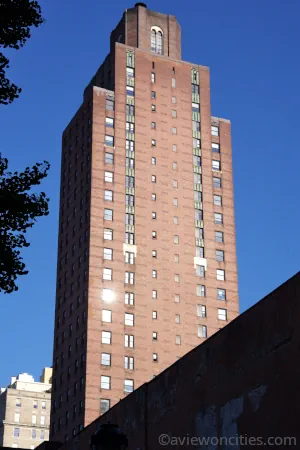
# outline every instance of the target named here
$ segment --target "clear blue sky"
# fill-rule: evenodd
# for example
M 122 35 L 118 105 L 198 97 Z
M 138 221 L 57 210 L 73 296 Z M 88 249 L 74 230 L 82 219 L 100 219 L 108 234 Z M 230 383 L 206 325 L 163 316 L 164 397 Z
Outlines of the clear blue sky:
M 240 0 L 189 0 L 184 2 L 167 0 L 150 0 L 147 5 L 151 9 L 175 15 L 182 26 L 183 59 L 211 67 L 211 98 L 213 115 L 232 119 L 233 151 L 239 280 L 241 312 L 248 308 L 299 270 L 300 238 L 299 177 L 300 157 L 298 132 L 300 120 L 300 58 L 299 53 L 300 31 L 299 23 L 300 5 L 299 0 L 282 1 Z M 0 323 L 1 351 L 0 385 L 6 385 L 11 375 L 26 371 L 38 376 L 43 366 L 52 364 L 53 321 L 55 296 L 61 138 L 62 131 L 81 102 L 83 90 L 108 52 L 110 32 L 120 19 L 124 9 L 133 6 L 134 2 L 119 0 L 108 2 L 97 0 L 41 0 L 45 22 L 33 35 L 23 49 L 9 53 L 11 64 L 9 75 L 23 90 L 21 97 L 10 106 L 0 106 L 1 151 L 9 158 L 11 169 L 20 169 L 39 160 L 47 159 L 51 164 L 51 172 L 42 187 L 51 199 L 49 216 L 40 220 L 29 234 L 31 246 L 23 252 L 30 273 L 19 281 L 20 291 L 10 295 L 0 295 Z

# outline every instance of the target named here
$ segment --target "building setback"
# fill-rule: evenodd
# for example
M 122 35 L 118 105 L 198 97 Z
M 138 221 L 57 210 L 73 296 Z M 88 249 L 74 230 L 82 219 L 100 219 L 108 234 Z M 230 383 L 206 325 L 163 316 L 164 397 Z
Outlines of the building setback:
M 12 377 L 8 388 L 1 388 L 0 397 L 0 447 L 8 447 L 28 449 L 34 449 L 42 442 L 49 439 L 50 414 L 51 402 L 51 386 L 52 368 L 45 368 L 39 382 L 35 382 L 33 377 L 25 373 L 20 374 L 16 377 Z
M 154 377 L 236 317 L 239 313 L 236 257 L 230 121 L 211 116 L 209 68 L 181 60 L 181 31 L 175 17 L 148 10 L 144 4 L 139 3 L 127 10 L 111 36 L 110 53 L 85 90 L 83 103 L 63 133 L 57 287 L 53 365 L 53 386 L 51 428 L 51 440 L 68 440 L 126 395 Z

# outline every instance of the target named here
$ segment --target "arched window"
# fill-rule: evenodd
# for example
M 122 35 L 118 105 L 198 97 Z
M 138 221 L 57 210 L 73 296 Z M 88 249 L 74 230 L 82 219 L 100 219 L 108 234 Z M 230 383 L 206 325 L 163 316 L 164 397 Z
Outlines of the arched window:
M 151 51 L 154 53 L 161 55 L 163 54 L 163 33 L 161 29 L 159 27 L 155 26 L 151 28 Z

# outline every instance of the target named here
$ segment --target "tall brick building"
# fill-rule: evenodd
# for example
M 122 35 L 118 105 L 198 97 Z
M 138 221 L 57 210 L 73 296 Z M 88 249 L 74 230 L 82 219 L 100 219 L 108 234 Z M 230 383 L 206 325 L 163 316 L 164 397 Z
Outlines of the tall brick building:
M 51 440 L 67 440 L 130 392 L 152 378 L 237 316 L 239 312 L 236 258 L 230 121 L 211 116 L 209 68 L 181 60 L 181 30 L 175 17 L 151 11 L 142 3 L 137 3 L 134 8 L 128 9 L 111 35 L 110 53 L 85 90 L 83 103 L 63 133 L 57 289 L 55 324 L 51 426 Z

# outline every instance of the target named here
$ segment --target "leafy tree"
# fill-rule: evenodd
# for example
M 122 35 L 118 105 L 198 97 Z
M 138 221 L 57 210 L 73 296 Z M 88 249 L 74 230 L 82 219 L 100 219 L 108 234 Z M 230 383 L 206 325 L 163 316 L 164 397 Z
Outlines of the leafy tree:
M 23 0 L 0 0 L 0 47 L 18 49 L 22 47 L 31 35 L 30 27 L 37 27 L 43 23 L 43 19 L 41 15 L 41 9 L 37 1 Z M 12 103 L 14 99 L 18 98 L 21 91 L 21 89 L 7 79 L 5 71 L 9 68 L 9 60 L 0 52 L 0 104 L 7 104 Z
M 48 215 L 48 199 L 44 192 L 36 193 L 31 192 L 32 187 L 39 185 L 42 179 L 46 177 L 50 166 L 48 162 L 38 163 L 31 167 L 27 167 L 22 173 L 16 172 L 12 173 L 8 171 L 8 160 L 2 157 L 0 152 L 0 292 L 9 293 L 19 290 L 15 282 L 17 277 L 28 273 L 19 250 L 30 245 L 25 238 L 26 231 L 34 225 L 37 217 Z M 31 35 L 30 26 L 38 27 L 43 21 L 41 14 L 41 9 L 37 1 L 25 0 L 0 0 L 0 48 L 7 48 L 20 49 Z M 20 96 L 21 89 L 7 79 L 5 71 L 9 66 L 9 60 L 0 52 L 0 104 L 7 105 Z

